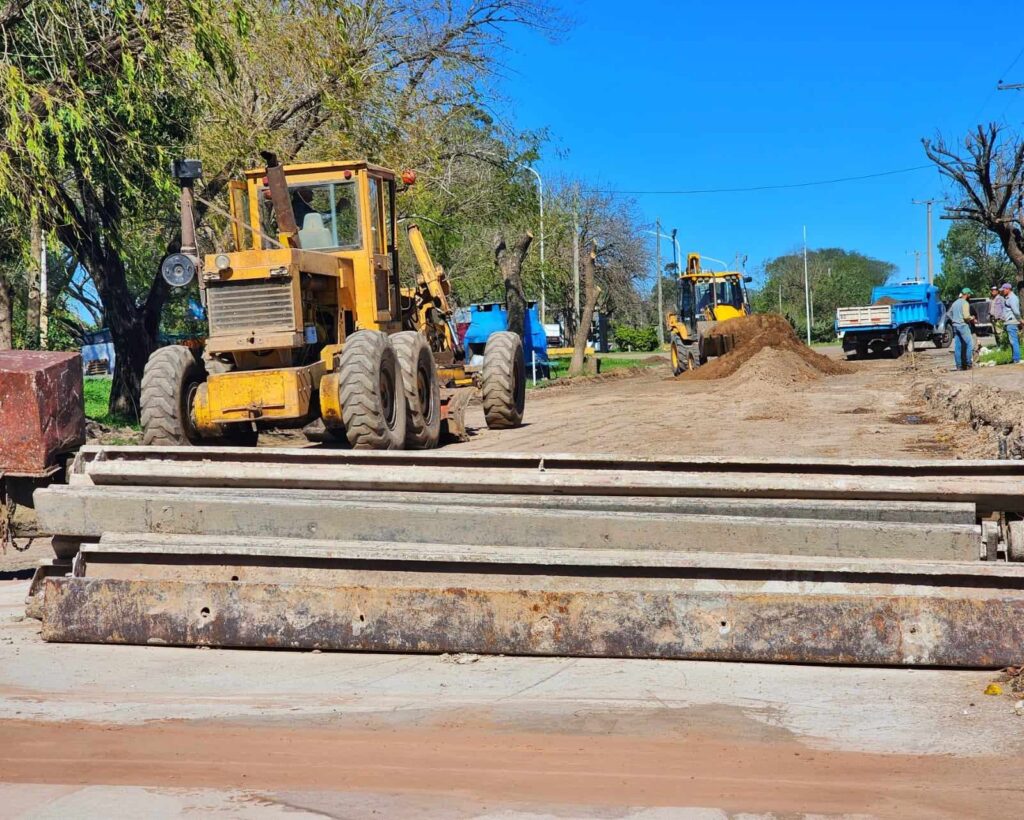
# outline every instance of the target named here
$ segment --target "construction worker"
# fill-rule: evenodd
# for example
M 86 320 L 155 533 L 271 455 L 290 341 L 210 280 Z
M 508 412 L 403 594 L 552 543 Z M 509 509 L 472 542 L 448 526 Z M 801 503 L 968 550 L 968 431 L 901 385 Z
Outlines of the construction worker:
M 960 295 L 949 308 L 948 317 L 954 333 L 954 357 L 956 370 L 969 370 L 972 366 L 972 357 L 973 341 L 971 326 L 975 320 L 971 313 L 969 299 L 973 293 L 972 289 L 966 287 L 961 290 Z
M 1019 297 L 1013 291 L 1011 284 L 1004 282 L 1001 286 L 1000 291 L 1004 302 L 1002 319 L 1010 344 L 1013 364 L 1019 364 L 1021 360 L 1019 334 L 1019 326 L 1021 318 L 1021 307 Z
M 998 285 L 993 284 L 990 291 L 989 306 L 989 313 L 990 321 L 994 338 L 998 347 L 1003 347 L 1007 345 L 1007 340 L 1003 318 L 1003 314 L 1005 302 L 1002 296 Z

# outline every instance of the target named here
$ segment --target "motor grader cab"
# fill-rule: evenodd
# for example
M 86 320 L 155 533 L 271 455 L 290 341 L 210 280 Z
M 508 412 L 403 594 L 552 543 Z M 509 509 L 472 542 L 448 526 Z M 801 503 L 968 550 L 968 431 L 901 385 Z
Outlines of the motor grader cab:
M 712 356 L 720 356 L 732 349 L 734 340 L 731 335 L 717 333 L 710 336 L 710 331 L 719 323 L 751 314 L 746 286 L 752 279 L 740 272 L 725 272 L 706 271 L 702 268 L 700 253 L 689 253 L 687 259 L 687 267 L 678 278 L 678 300 L 675 312 L 667 314 L 667 325 L 670 337 L 672 366 L 675 375 L 697 368 Z
M 300 427 L 365 450 L 436 447 L 444 430 L 457 437 L 465 433 L 463 413 L 473 387 L 481 387 L 486 422 L 493 429 L 520 425 L 525 404 L 525 372 L 521 339 L 513 333 L 495 333 L 487 344 L 481 369 L 468 368 L 452 324 L 449 283 L 443 269 L 433 263 L 418 227 L 409 224 L 407 231 L 417 267 L 414 286 L 402 287 L 397 240 L 396 196 L 400 182 L 393 171 L 362 161 L 280 165 L 273 155 L 263 155 L 268 164 L 229 184 L 229 212 L 233 249 L 199 258 L 195 240 L 193 183 L 202 173 L 197 161 L 177 161 L 173 169 L 182 187 L 182 251 L 163 260 L 162 274 L 171 286 L 185 287 L 196 277 L 209 331 L 201 357 L 181 345 L 157 349 L 148 360 L 142 384 L 141 415 L 145 444 L 255 444 L 260 429 Z M 411 185 L 415 176 L 407 172 L 401 181 Z

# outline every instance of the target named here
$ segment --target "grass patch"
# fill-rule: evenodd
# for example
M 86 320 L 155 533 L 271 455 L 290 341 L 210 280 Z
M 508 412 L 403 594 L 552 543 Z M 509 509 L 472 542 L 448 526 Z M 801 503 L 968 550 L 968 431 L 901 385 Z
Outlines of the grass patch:
M 665 363 L 665 359 L 655 355 L 631 358 L 609 357 L 600 359 L 600 372 L 605 373 L 615 370 L 650 367 Z M 550 380 L 568 378 L 568 373 L 572 358 L 549 358 Z M 531 377 L 530 369 L 528 364 L 527 369 L 527 385 L 530 389 L 534 387 Z M 538 378 L 536 387 L 541 388 L 547 385 L 548 381 Z
M 86 418 L 108 426 L 119 427 L 129 427 L 135 430 L 141 429 L 138 424 L 124 417 L 113 415 L 108 412 L 112 382 L 112 378 L 102 377 L 85 377 L 83 387 L 85 411 Z
M 978 363 L 1001 365 L 1010 364 L 1012 361 L 1012 352 L 1009 348 L 993 347 L 982 351 L 978 357 Z

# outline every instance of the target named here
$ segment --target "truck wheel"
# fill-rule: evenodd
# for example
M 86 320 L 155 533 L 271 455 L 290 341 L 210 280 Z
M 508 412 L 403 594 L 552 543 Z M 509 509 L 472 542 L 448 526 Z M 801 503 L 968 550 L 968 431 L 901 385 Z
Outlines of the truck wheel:
M 404 331 L 391 336 L 390 340 L 395 350 L 401 372 L 407 407 L 405 445 L 406 449 L 429 449 L 437 446 L 440 436 L 440 397 L 436 367 L 433 354 L 424 337 L 418 331 Z
M 525 367 L 522 341 L 516 332 L 502 331 L 491 335 L 486 342 L 482 372 L 482 401 L 486 422 L 489 429 L 506 429 L 521 426 L 525 405 Z
M 933 342 L 936 348 L 941 349 L 949 348 L 953 340 L 953 335 L 950 327 L 945 327 L 942 333 L 933 337 Z
M 141 388 L 141 407 L 140 418 L 143 431 L 143 444 L 149 446 L 168 446 L 197 445 L 201 443 L 201 439 L 192 422 L 191 411 L 196 392 L 206 378 L 205 370 L 190 350 L 184 346 L 175 345 L 159 348 L 150 355 L 144 370 Z
M 353 334 L 345 340 L 339 363 L 339 390 L 343 422 L 347 440 L 354 449 L 395 450 L 403 448 L 406 434 L 406 399 L 396 353 L 387 336 L 377 331 L 363 330 Z

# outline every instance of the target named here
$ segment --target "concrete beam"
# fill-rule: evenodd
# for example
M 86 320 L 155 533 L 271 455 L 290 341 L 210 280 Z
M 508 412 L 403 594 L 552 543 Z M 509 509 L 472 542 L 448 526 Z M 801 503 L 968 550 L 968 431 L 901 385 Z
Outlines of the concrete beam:
M 976 667 L 999 668 L 1018 662 L 1024 639 L 1024 597 L 1019 590 L 931 587 L 921 590 L 885 584 L 815 585 L 778 580 L 769 590 L 730 589 L 725 581 L 710 591 L 707 581 L 663 580 L 655 587 L 628 579 L 601 579 L 600 589 L 488 589 L 456 587 L 321 586 L 317 585 L 60 578 L 47 580 L 42 635 L 48 641 L 406 652 L 587 656 L 876 665 Z
M 559 509 L 378 503 L 342 501 L 325 494 L 309 497 L 284 497 L 268 494 L 261 499 L 218 494 L 159 492 L 144 495 L 113 490 L 83 492 L 81 488 L 52 488 L 36 495 L 37 511 L 44 530 L 89 538 L 119 532 L 369 541 L 403 543 L 495 544 L 520 547 L 605 548 L 917 559 L 976 560 L 980 554 L 980 529 L 977 525 L 863 521 L 840 521 L 788 518 Z

